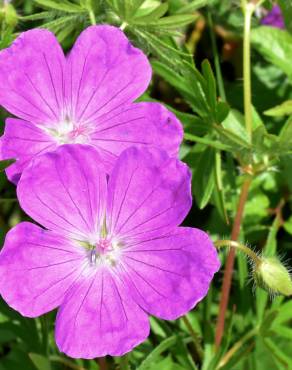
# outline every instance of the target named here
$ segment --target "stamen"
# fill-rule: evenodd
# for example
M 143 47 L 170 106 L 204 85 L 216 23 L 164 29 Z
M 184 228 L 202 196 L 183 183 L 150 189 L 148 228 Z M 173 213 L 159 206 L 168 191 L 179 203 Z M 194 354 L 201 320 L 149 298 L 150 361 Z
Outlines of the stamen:
M 96 250 L 94 249 L 93 248 L 90 252 L 90 260 L 91 264 L 96 264 L 96 260 L 97 258 L 96 254 Z

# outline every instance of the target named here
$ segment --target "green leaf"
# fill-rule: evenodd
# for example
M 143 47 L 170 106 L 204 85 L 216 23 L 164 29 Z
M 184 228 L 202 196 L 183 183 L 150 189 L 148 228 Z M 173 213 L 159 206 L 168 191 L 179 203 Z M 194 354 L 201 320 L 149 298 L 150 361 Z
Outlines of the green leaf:
M 19 19 L 23 21 L 31 21 L 43 19 L 47 19 L 52 17 L 56 14 L 52 11 L 44 11 L 42 12 L 33 14 L 25 16 L 19 16 Z
M 292 120 L 290 117 L 285 123 L 280 132 L 279 137 L 280 142 L 284 142 L 282 143 L 288 142 L 292 142 Z
M 285 23 L 287 30 L 291 32 L 292 30 L 292 7 L 291 0 L 278 0 L 278 4 L 279 4 L 282 10 L 282 15 L 283 13 Z
M 36 367 L 39 370 L 52 370 L 49 359 L 46 357 L 42 355 L 35 353 L 29 353 L 28 355 L 33 363 Z
M 199 137 L 195 135 L 187 133 L 184 134 L 184 139 L 192 141 L 203 144 L 212 148 L 222 150 L 227 150 L 227 151 L 231 150 L 231 147 L 213 139 L 211 139 L 207 136 L 203 137 Z
M 211 111 L 215 112 L 217 99 L 216 86 L 216 81 L 212 70 L 209 61 L 205 59 L 202 63 L 202 72 L 203 76 L 205 79 L 206 83 L 205 88 L 205 92 L 208 103 L 209 106 Z
M 145 29 L 141 30 L 137 27 L 135 27 L 134 32 L 138 38 L 141 43 L 142 40 L 145 48 L 145 43 L 152 53 L 159 58 L 161 62 L 162 62 L 169 67 L 177 69 L 182 64 L 184 60 L 190 60 L 190 54 L 181 50 L 177 46 L 173 44 L 172 40 L 168 37 L 163 37 L 155 35 L 153 32 L 150 32 Z
M 254 132 L 258 127 L 262 127 L 265 128 L 264 122 L 262 120 L 259 114 L 255 108 L 256 107 L 252 106 L 252 128 Z
M 16 161 L 15 159 L 8 159 L 6 160 L 0 161 L 0 172 L 4 171 L 4 170 Z
M 238 111 L 234 109 L 230 109 L 229 113 L 225 119 L 222 123 L 222 127 L 232 133 L 237 136 L 236 137 L 240 138 L 240 142 L 244 142 L 243 146 L 247 145 L 248 147 L 249 143 L 249 138 L 245 127 L 244 118 L 242 114 Z
M 251 149 L 251 145 L 242 137 L 237 133 L 232 132 L 230 129 L 226 129 L 218 125 L 214 125 L 214 127 L 218 134 L 221 142 L 226 145 L 233 148 L 233 150 L 238 151 L 240 151 L 244 149 Z
M 147 14 L 146 15 L 138 16 L 135 17 L 131 20 L 130 21 L 131 24 L 144 24 L 148 25 L 151 24 L 156 18 L 156 20 L 160 18 L 166 13 L 168 9 L 168 4 L 166 3 L 164 3 L 155 8 Z
M 76 22 L 73 21 L 76 21 L 76 15 L 71 15 L 67 16 L 61 17 L 52 21 L 45 23 L 42 24 L 42 27 L 50 30 L 57 33 L 57 31 L 61 28 L 65 27 L 66 25 L 70 26 Z
M 229 106 L 226 102 L 220 101 L 216 103 L 215 112 L 215 119 L 217 123 L 221 123 L 222 122 L 227 118 L 230 111 L 230 107 Z
M 176 14 L 182 14 L 190 12 L 193 12 L 198 9 L 208 4 L 209 0 L 194 0 L 190 2 L 188 2 L 190 3 L 184 6 L 181 6 L 176 12 Z
M 173 69 L 169 67 L 163 63 L 159 61 L 154 60 L 152 63 L 153 71 L 162 77 L 170 84 L 178 90 L 181 94 L 183 96 L 188 100 L 190 101 L 195 98 L 189 86 L 184 82 L 186 82 L 183 76 L 182 76 Z
M 165 28 L 169 29 L 182 27 L 187 25 L 195 21 L 198 17 L 197 15 L 190 14 L 186 14 L 184 15 L 175 15 L 162 18 L 157 22 L 157 28 Z
M 269 109 L 265 111 L 264 112 L 265 115 L 277 117 L 277 116 L 292 115 L 292 100 L 287 100 L 281 104 Z
M 280 306 L 279 310 L 274 322 L 278 325 L 278 324 L 282 324 L 290 320 L 291 320 L 292 312 L 292 301 L 290 300 Z
M 291 341 L 292 341 L 292 329 L 287 327 L 283 325 L 274 325 L 272 329 L 278 335 Z
M 270 335 L 271 328 L 277 315 L 277 311 L 269 311 L 265 316 L 260 326 L 259 333 L 264 337 Z
M 252 30 L 251 39 L 253 45 L 268 61 L 277 66 L 284 72 L 288 75 L 292 81 L 292 36 L 289 32 L 273 27 L 262 26 Z
M 34 0 L 36 3 L 46 8 L 49 8 L 66 12 L 71 13 L 78 13 L 83 12 L 86 10 L 84 9 L 76 4 L 77 3 L 72 3 L 68 1 L 64 0 L 60 1 L 48 0 Z
M 27 353 L 15 346 L 8 352 L 7 356 L 5 356 L 1 357 L 1 365 L 3 365 L 4 369 L 7 370 L 13 370 L 17 369 L 26 370 L 35 370 L 35 368 Z
M 12 340 L 16 340 L 17 338 L 17 334 L 14 329 L 14 325 L 8 321 L 7 322 L 1 323 L 0 326 L 0 342 L 1 344 L 6 343 Z
M 154 364 L 160 357 L 161 353 L 173 346 L 174 346 L 177 340 L 177 337 L 178 336 L 174 335 L 164 340 L 146 357 L 137 369 L 138 370 L 147 370 L 151 368 L 152 364 Z
M 145 1 L 146 0 L 132 0 L 131 9 L 133 15 L 135 15 L 135 14 L 139 9 Z
M 197 165 L 194 169 L 193 176 L 195 180 L 193 183 L 193 192 L 197 203 L 199 208 L 202 209 L 208 204 L 214 188 L 215 182 L 214 172 L 215 168 L 215 152 L 213 148 L 208 147 L 203 151 L 201 152 L 197 160 Z
M 291 216 L 284 222 L 283 226 L 286 232 L 290 234 L 291 236 L 292 234 L 292 216 Z
M 274 358 L 287 369 L 291 369 L 292 365 L 292 361 L 291 356 L 289 356 L 279 347 L 278 343 L 276 343 L 271 339 L 266 339 L 268 338 L 264 339 L 264 343 L 269 351 L 273 354 Z

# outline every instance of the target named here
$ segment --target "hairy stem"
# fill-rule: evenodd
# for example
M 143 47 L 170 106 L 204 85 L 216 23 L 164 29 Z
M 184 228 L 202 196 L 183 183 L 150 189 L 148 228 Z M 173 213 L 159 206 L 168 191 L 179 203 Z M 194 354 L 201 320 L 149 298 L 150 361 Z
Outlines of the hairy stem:
M 224 247 L 233 248 L 240 250 L 244 253 L 249 257 L 250 257 L 255 264 L 255 265 L 259 265 L 261 262 L 261 260 L 256 253 L 246 246 L 236 241 L 230 240 L 219 240 L 215 242 L 214 243 L 215 247 L 219 249 L 220 248 Z
M 231 285 L 233 270 L 235 255 L 235 250 L 233 247 L 230 251 L 227 257 L 224 274 L 222 286 L 221 291 L 221 296 L 219 308 L 219 312 L 217 321 L 215 337 L 215 343 L 217 348 L 219 347 L 223 336 L 224 331 L 226 310 L 227 310 L 229 299 Z M 247 201 L 248 193 L 252 178 L 249 175 L 245 180 L 242 186 L 239 200 L 236 214 L 231 234 L 231 240 L 236 241 L 239 236 L 242 218 L 246 201 Z

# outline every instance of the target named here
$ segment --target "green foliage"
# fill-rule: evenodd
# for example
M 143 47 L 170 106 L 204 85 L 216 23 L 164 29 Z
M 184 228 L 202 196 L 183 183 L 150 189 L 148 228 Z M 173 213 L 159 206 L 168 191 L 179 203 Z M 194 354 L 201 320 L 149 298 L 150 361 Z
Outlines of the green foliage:
M 292 36 L 289 32 L 285 30 L 281 30 L 273 27 L 262 26 L 253 30 L 252 35 L 252 42 L 255 48 L 270 62 L 274 64 L 282 70 L 289 77 L 290 81 L 292 77 L 292 67 L 289 61 L 292 57 Z
M 283 11 L 287 29 L 283 30 L 261 25 L 257 16 L 253 16 L 251 37 L 252 47 L 252 141 L 246 130 L 242 92 L 242 45 L 243 17 L 240 1 L 220 0 L 25 0 L 16 0 L 6 5 L 0 4 L 0 49 L 7 47 L 20 32 L 36 27 L 48 28 L 56 34 L 66 52 L 70 49 L 79 33 L 91 23 L 108 23 L 122 28 L 135 46 L 141 48 L 149 57 L 153 70 L 153 78 L 150 87 L 140 100 L 159 101 L 173 111 L 183 124 L 185 138 L 181 151 L 181 157 L 191 168 L 194 205 L 186 221 L 186 226 L 199 227 L 209 232 L 214 240 L 224 237 L 229 238 L 242 184 L 249 175 L 253 178 L 241 225 L 240 240 L 250 242 L 257 252 L 268 258 L 284 255 L 291 258 L 292 212 L 292 84 L 292 1 L 278 0 Z M 146 341 L 128 355 L 127 359 L 107 357 L 108 369 L 169 370 L 209 370 L 228 369 L 241 370 L 292 369 L 292 335 L 291 321 L 292 305 L 290 298 L 276 297 L 272 300 L 267 292 L 259 287 L 252 289 L 251 273 L 245 256 L 236 256 L 231 293 L 231 301 L 227 311 L 224 337 L 219 349 L 214 351 L 215 329 L 219 306 L 222 271 L 217 274 L 207 296 L 188 316 L 192 330 L 179 319 L 170 323 L 151 317 L 152 334 Z M 23 318 L 0 300 L 0 370 L 46 370 L 77 369 L 96 370 L 100 367 L 95 360 L 90 361 L 70 359 L 59 353 L 54 343 L 53 332 L 55 313 L 46 315 L 44 320 Z M 0 174 L 1 240 L 10 227 L 26 218 L 15 201 L 15 188 L 5 180 L 4 172 Z M 13 163 L 13 159 L 0 162 L 0 172 Z M 265 1 L 263 5 L 269 10 L 273 2 Z M 1 130 L 7 114 L 1 113 Z M 220 255 L 223 266 L 226 259 L 223 251 Z M 217 57 L 219 69 L 212 64 Z M 211 35 L 218 44 L 212 46 Z M 224 76 L 220 86 L 220 74 Z
M 4 160 L 0 161 L 0 169 L 1 173 L 3 171 L 9 166 L 16 161 L 14 159 L 10 159 L 8 160 Z

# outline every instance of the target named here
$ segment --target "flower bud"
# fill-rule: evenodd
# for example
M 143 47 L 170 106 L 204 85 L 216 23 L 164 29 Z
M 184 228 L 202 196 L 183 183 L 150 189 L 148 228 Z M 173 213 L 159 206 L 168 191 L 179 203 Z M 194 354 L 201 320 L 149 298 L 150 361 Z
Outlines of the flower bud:
M 292 295 L 292 281 L 289 272 L 284 265 L 280 262 L 278 258 L 274 257 L 262 257 L 260 263 L 255 267 L 254 274 L 256 280 L 259 286 L 269 291 L 273 294 L 282 294 L 286 296 Z
M 11 4 L 7 1 L 5 1 L 3 6 L 0 10 L 0 20 L 1 22 L 4 20 L 6 24 L 10 27 L 14 28 L 16 25 L 18 21 L 18 17 L 16 12 L 15 9 L 12 4 Z
M 6 7 L 6 15 L 5 20 L 8 26 L 9 26 L 14 28 L 16 25 L 18 21 L 18 17 L 14 7 L 11 4 L 7 4 Z

